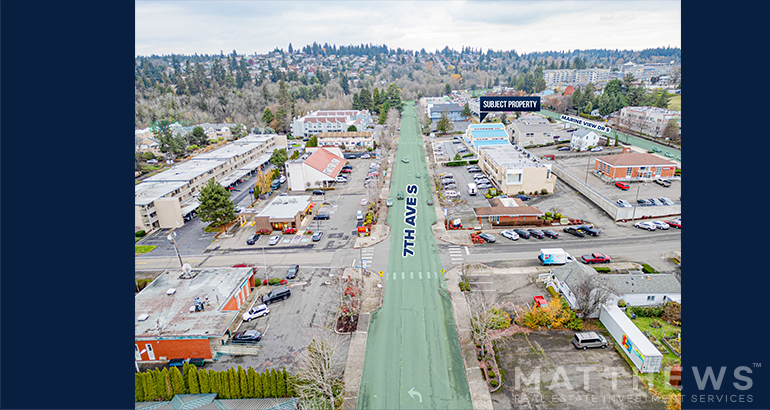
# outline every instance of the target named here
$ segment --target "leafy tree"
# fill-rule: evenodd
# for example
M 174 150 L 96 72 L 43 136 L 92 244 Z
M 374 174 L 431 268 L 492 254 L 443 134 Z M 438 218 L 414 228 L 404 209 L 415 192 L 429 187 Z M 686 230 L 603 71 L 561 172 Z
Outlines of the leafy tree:
M 437 130 L 441 133 L 446 133 L 451 131 L 454 129 L 454 125 L 448 118 L 448 112 L 446 109 L 442 111 L 441 117 L 437 123 Z
M 204 129 L 200 125 L 193 128 L 191 136 L 189 141 L 190 145 L 207 146 L 208 144 L 208 137 L 205 133 Z
M 462 116 L 466 118 L 467 118 L 471 117 L 472 113 L 469 107 L 469 105 L 470 104 L 466 103 L 461 113 Z
M 211 386 L 209 381 L 209 377 L 208 372 L 202 369 L 197 370 L 201 394 L 207 394 L 211 393 Z
M 401 91 L 399 87 L 394 83 L 390 83 L 386 91 L 386 100 L 388 105 L 388 109 L 382 109 L 387 112 L 390 107 L 395 108 L 400 112 L 404 111 L 403 110 L 403 102 L 401 96 Z
M 284 148 L 274 150 L 272 155 L 269 161 L 277 167 L 282 168 L 284 164 L 288 159 L 288 154 Z
M 355 125 L 350 125 L 347 129 L 348 132 L 357 132 L 358 130 Z
M 200 220 L 207 222 L 212 222 L 217 226 L 221 226 L 232 221 L 236 218 L 234 210 L 235 206 L 230 198 L 229 192 L 212 178 L 208 182 L 201 190 L 199 198 L 200 204 L 198 212 Z
M 318 145 L 317 137 L 316 136 L 312 136 L 306 144 L 306 147 L 317 147 Z
M 237 139 L 247 135 L 246 127 L 242 124 L 241 123 L 237 123 L 236 125 L 231 128 L 231 135 L 233 139 Z

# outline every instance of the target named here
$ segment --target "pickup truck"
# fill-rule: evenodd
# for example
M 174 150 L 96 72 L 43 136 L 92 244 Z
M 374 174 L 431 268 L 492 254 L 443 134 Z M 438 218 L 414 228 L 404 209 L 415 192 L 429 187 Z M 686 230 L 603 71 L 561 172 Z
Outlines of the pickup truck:
M 603 254 L 597 253 L 593 253 L 588 255 L 584 255 L 580 258 L 584 261 L 583 262 L 587 264 L 602 263 L 607 263 L 611 262 L 610 256 Z

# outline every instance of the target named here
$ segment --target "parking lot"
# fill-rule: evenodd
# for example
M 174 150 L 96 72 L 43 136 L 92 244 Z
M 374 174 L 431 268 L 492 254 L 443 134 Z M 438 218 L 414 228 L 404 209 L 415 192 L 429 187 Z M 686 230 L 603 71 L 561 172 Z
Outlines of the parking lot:
M 296 192 L 287 190 L 285 184 L 267 200 L 257 206 L 265 206 L 267 202 L 275 199 L 277 195 L 285 193 L 290 197 L 311 195 L 315 204 L 312 215 L 306 216 L 306 229 L 315 232 L 321 230 L 324 234 L 320 241 L 311 241 L 311 235 L 304 235 L 302 231 L 295 234 L 283 234 L 279 231 L 275 231 L 269 235 L 261 235 L 254 245 L 247 245 L 245 240 L 257 230 L 247 224 L 232 231 L 233 237 L 225 239 L 215 245 L 221 249 L 258 249 L 264 246 L 274 249 L 301 248 L 324 249 L 334 250 L 347 247 L 352 248 L 356 237 L 357 211 L 366 212 L 366 205 L 362 205 L 362 200 L 367 198 L 367 203 L 371 202 L 371 194 L 375 192 L 379 194 L 378 184 L 385 176 L 381 165 L 378 178 L 366 180 L 370 165 L 376 161 L 384 162 L 373 158 L 365 159 L 358 158 L 346 160 L 352 165 L 351 173 L 340 174 L 347 177 L 347 183 L 336 182 L 332 185 L 333 189 L 326 190 L 324 195 L 312 195 L 313 191 Z M 317 220 L 312 218 L 316 212 L 330 214 L 330 219 Z M 281 236 L 280 241 L 275 245 L 269 245 L 269 238 L 276 235 Z
M 574 332 L 566 331 L 549 331 L 514 335 L 498 340 L 496 344 L 500 367 L 506 371 L 506 377 L 502 388 L 491 396 L 494 409 L 560 409 L 564 408 L 581 409 L 611 408 L 616 409 L 665 409 L 666 405 L 646 390 L 640 380 L 634 376 L 619 352 L 615 351 L 613 338 L 605 331 L 599 331 L 610 343 L 610 347 L 581 350 L 575 349 L 571 342 Z
M 240 317 L 235 320 L 241 323 L 237 331 L 256 329 L 263 333 L 258 355 L 230 356 L 223 356 L 218 361 L 206 364 L 206 368 L 221 370 L 240 365 L 244 367 L 251 366 L 260 371 L 269 368 L 280 368 L 285 365 L 289 372 L 297 365 L 298 354 L 312 341 L 312 329 L 326 325 L 334 319 L 335 310 L 339 303 L 338 293 L 333 286 L 325 283 L 330 280 L 329 274 L 339 274 L 337 270 L 304 268 L 300 265 L 299 273 L 295 279 L 289 281 L 291 295 L 288 299 L 267 305 L 271 312 L 267 315 L 244 323 Z M 339 336 L 341 357 L 337 358 L 343 363 L 346 359 L 349 340 L 349 336 L 343 335 Z M 266 294 L 269 288 L 257 287 L 255 291 Z M 285 276 L 286 268 L 280 273 L 272 274 L 276 277 Z M 254 306 L 260 302 L 255 298 Z

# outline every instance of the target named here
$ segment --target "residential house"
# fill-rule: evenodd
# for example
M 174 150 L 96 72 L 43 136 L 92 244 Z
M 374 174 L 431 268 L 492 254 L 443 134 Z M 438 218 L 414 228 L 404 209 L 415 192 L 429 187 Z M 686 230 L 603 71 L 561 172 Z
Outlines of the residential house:
M 589 149 L 598 145 L 600 138 L 598 134 L 592 130 L 581 128 L 573 133 L 570 143 L 570 149 L 577 151 L 585 151 Z

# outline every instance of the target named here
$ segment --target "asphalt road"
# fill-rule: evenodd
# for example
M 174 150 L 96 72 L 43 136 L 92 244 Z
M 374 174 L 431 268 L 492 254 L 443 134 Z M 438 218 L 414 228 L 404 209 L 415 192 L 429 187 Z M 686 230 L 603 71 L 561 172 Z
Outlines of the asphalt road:
M 459 346 L 459 341 L 435 240 L 430 227 L 436 220 L 435 209 L 425 202 L 432 196 L 429 187 L 427 162 L 419 129 L 414 103 L 405 103 L 391 189 L 391 197 L 395 197 L 398 191 L 404 191 L 405 198 L 396 202 L 388 213 L 388 223 L 391 228 L 390 245 L 383 307 L 372 315 L 357 408 L 386 409 L 407 408 L 411 409 L 432 408 L 473 408 Z M 401 157 L 410 158 L 408 163 L 400 162 Z M 416 178 L 416 173 L 422 173 L 422 178 Z

